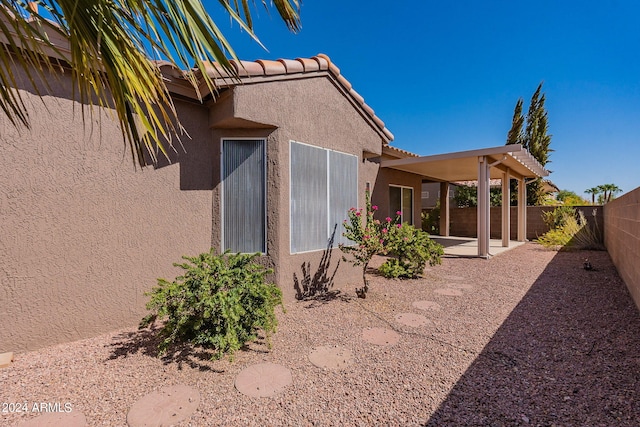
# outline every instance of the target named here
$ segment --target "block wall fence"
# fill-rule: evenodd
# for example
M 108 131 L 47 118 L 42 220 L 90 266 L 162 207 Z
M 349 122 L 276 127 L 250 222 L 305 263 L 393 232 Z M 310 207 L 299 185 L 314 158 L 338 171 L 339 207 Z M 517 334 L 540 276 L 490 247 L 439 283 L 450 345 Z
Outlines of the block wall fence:
M 471 208 L 452 208 L 450 211 L 450 234 L 453 236 L 466 237 L 476 237 L 477 233 L 477 209 L 473 207 Z M 527 206 L 527 240 L 534 240 L 549 230 L 543 220 L 543 212 L 552 211 L 557 207 L 553 206 Z M 576 206 L 575 208 L 582 211 L 589 222 L 599 229 L 601 233 L 604 227 L 603 210 L 602 205 L 589 206 Z M 493 239 L 500 239 L 502 223 L 501 207 L 491 207 L 490 237 Z M 512 241 L 516 239 L 518 223 L 517 212 L 517 207 L 511 207 L 511 230 L 510 232 Z M 593 214 L 595 209 L 595 217 Z
M 576 209 L 581 210 L 591 225 L 602 232 L 605 246 L 620 275 L 626 284 L 636 305 L 640 310 L 640 187 L 602 206 L 576 206 Z M 450 234 L 454 236 L 467 237 L 477 237 L 476 225 L 477 213 L 476 208 L 452 208 L 450 214 L 451 221 L 450 228 Z M 543 220 L 543 212 L 550 211 L 556 208 L 551 206 L 528 206 L 527 211 L 527 239 L 532 240 L 545 233 L 548 229 Z M 491 208 L 491 238 L 497 239 L 501 238 L 501 207 Z M 517 232 L 517 207 L 511 207 L 511 238 L 515 240 Z
M 605 228 L 604 239 L 608 252 L 620 275 L 625 282 L 630 293 L 636 304 L 640 309 L 640 187 L 604 205 Z

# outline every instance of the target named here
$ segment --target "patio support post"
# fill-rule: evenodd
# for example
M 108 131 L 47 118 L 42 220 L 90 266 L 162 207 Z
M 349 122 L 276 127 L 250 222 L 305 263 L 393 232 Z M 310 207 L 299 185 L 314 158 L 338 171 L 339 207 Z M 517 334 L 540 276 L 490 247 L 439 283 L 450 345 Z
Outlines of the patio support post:
M 449 182 L 440 182 L 440 213 L 439 228 L 441 236 L 450 236 L 450 222 L 449 189 Z
M 526 182 L 524 177 L 518 178 L 518 221 L 517 240 L 520 242 L 525 242 L 527 233 L 527 199 Z
M 478 204 L 477 219 L 478 251 L 478 256 L 484 258 L 489 258 L 490 232 L 490 202 L 489 179 L 489 166 L 487 156 L 480 156 L 478 159 L 478 192 L 477 196 Z
M 502 173 L 502 244 L 503 247 L 509 247 L 510 237 L 511 239 L 510 233 L 511 229 L 510 224 L 511 219 L 510 214 L 510 172 L 508 168 Z

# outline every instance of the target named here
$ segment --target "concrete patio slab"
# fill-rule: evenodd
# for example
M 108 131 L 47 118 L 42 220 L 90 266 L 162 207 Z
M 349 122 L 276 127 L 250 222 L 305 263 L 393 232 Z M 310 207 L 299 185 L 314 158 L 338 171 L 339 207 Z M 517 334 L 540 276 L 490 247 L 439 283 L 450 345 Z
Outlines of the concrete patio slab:
M 478 240 L 475 238 L 450 236 L 446 237 L 443 236 L 431 235 L 430 238 L 444 246 L 444 255 L 448 257 L 478 257 Z M 489 253 L 492 256 L 498 255 L 522 245 L 526 242 L 510 241 L 509 243 L 509 247 L 502 247 L 502 240 L 496 239 L 490 239 L 489 246 L 490 246 Z

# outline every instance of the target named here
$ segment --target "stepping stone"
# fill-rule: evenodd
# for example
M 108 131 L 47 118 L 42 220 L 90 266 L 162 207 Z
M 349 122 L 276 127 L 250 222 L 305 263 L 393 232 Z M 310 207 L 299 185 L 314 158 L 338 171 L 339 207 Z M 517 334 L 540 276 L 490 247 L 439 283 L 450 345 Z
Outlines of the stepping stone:
M 47 413 L 35 418 L 29 420 L 23 423 L 19 424 L 19 427 L 58 427 L 62 426 L 69 427 L 85 427 L 88 425 L 84 413 L 77 411 L 70 412 Z
M 368 328 L 363 331 L 362 337 L 364 341 L 374 345 L 389 346 L 397 344 L 399 341 L 400 335 L 394 331 L 390 329 L 382 328 Z
M 440 310 L 441 306 L 437 303 L 432 301 L 422 300 L 424 301 L 417 301 L 412 303 L 412 306 L 421 310 Z
M 0 368 L 4 368 L 10 366 L 14 359 L 14 353 L 12 352 L 7 352 L 5 353 L 1 353 L 0 356 Z
M 447 286 L 450 288 L 466 290 L 471 290 L 475 287 L 473 285 L 462 283 L 449 283 Z
M 407 326 L 416 327 L 424 326 L 432 322 L 424 316 L 418 314 L 412 313 L 400 313 L 395 316 L 396 321 Z
M 177 385 L 175 386 L 169 386 L 157 391 L 148 394 L 139 400 L 132 406 L 127 415 L 127 424 L 131 427 L 156 427 L 175 425 L 191 416 L 196 410 L 200 401 L 200 393 L 195 389 L 185 385 Z
M 235 380 L 235 387 L 241 393 L 251 397 L 268 397 L 273 396 L 279 393 L 292 383 L 292 375 L 290 370 L 284 366 L 272 363 L 264 363 L 247 367 L 239 373 Z
M 467 280 L 466 278 L 459 276 L 450 275 L 445 277 L 442 279 L 457 281 L 462 281 Z
M 447 296 L 462 296 L 463 294 L 462 290 L 447 288 L 439 288 L 441 289 L 436 289 L 434 292 L 437 294 Z
M 352 360 L 352 355 L 351 351 L 343 347 L 337 346 L 321 346 L 312 349 L 308 356 L 309 359 L 312 364 L 319 368 L 336 370 L 344 368 L 350 364 Z

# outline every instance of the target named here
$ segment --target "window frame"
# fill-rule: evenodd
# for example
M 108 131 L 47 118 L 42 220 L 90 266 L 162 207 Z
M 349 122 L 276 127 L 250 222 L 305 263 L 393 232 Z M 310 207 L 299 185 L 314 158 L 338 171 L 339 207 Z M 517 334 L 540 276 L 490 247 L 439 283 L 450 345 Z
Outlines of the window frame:
M 225 219 L 224 190 L 225 186 L 224 181 L 224 141 L 262 141 L 263 145 L 263 160 L 264 164 L 263 179 L 263 184 L 264 204 L 263 209 L 264 231 L 263 251 L 245 253 L 250 254 L 258 253 L 261 255 L 268 255 L 268 217 L 267 213 L 268 209 L 268 203 L 267 190 L 268 186 L 267 179 L 268 174 L 267 149 L 267 138 L 263 137 L 221 137 L 220 140 L 220 225 L 220 247 L 222 252 L 226 251 L 225 244 Z
M 404 220 L 405 215 L 405 211 L 403 204 L 403 197 L 402 190 L 407 189 L 411 190 L 411 205 L 410 209 L 411 215 L 411 220 L 412 220 L 409 224 L 413 225 L 414 216 L 414 212 L 413 210 L 415 202 L 414 194 L 415 195 L 414 187 L 397 184 L 389 184 L 389 188 L 393 187 L 401 189 L 401 196 L 400 198 L 401 206 L 400 210 L 402 213 L 400 220 L 400 223 L 409 222 Z M 391 206 L 391 197 L 389 197 L 389 201 L 390 217 L 393 218 L 396 216 L 396 213 Z
M 359 180 L 359 161 L 360 157 L 358 155 L 322 147 L 307 143 L 293 140 L 289 140 L 289 193 L 288 197 L 289 207 L 289 254 L 291 255 L 308 253 L 326 250 L 326 246 L 331 236 L 332 231 L 330 202 L 331 198 L 331 172 L 330 153 L 332 152 L 352 157 L 355 159 L 355 180 L 354 184 L 355 202 L 355 206 L 358 206 L 359 200 L 358 190 Z M 293 173 L 291 165 L 292 157 L 292 144 L 298 144 L 322 150 L 324 152 L 326 160 L 326 175 L 325 179 L 326 193 L 326 198 L 325 205 L 327 209 L 326 237 L 323 247 L 301 251 L 293 251 L 293 234 L 292 201 L 292 189 Z M 339 223 L 336 232 L 342 234 L 342 231 L 340 231 L 341 223 Z M 348 219 L 348 208 L 345 212 L 345 219 Z

